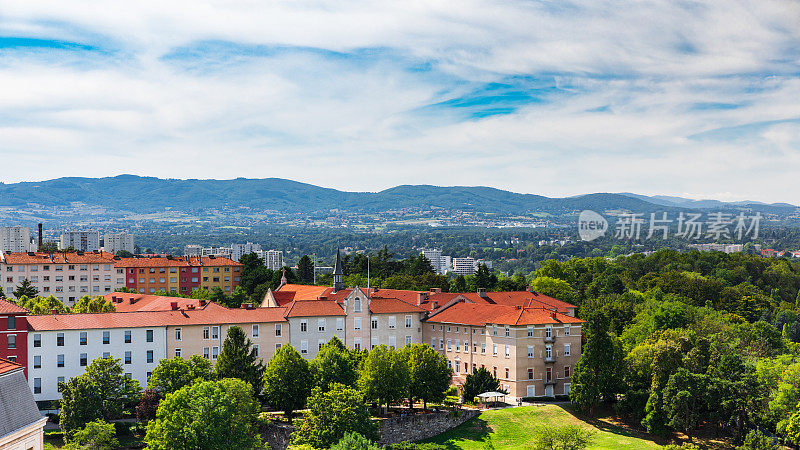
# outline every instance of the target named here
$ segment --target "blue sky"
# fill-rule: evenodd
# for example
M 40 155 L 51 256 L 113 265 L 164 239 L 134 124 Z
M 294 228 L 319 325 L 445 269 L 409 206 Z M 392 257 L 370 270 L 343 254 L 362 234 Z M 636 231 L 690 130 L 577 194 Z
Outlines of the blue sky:
M 485 185 L 521 192 L 560 196 L 592 192 L 633 192 L 731 200 L 800 201 L 800 5 L 795 1 L 609 1 L 605 2 L 535 1 L 353 1 L 238 2 L 234 1 L 110 2 L 100 9 L 94 1 L 0 2 L 0 158 L 13 162 L 0 177 L 5 182 L 72 176 L 103 176 L 123 173 L 182 178 L 282 177 L 341 189 L 374 191 L 400 184 Z

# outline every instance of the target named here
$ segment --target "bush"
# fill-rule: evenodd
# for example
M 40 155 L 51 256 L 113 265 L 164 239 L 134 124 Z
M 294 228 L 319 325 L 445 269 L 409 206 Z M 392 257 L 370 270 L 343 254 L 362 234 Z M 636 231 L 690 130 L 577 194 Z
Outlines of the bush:
M 85 448 L 101 450 L 110 450 L 119 447 L 119 441 L 117 440 L 115 426 L 102 420 L 96 420 L 86 424 L 84 428 L 74 432 L 73 436 L 65 448 L 70 449 L 81 449 Z
M 333 450 L 382 450 L 382 448 L 363 436 L 357 433 L 347 433 L 335 444 L 328 449 Z
M 580 450 L 584 449 L 590 445 L 592 441 L 594 433 L 577 425 L 566 425 L 555 427 L 539 428 L 534 439 L 534 443 L 533 448 L 537 450 Z
M 746 436 L 744 443 L 736 449 L 738 450 L 780 450 L 780 447 L 774 443 L 773 439 L 765 435 L 760 430 L 751 430 Z

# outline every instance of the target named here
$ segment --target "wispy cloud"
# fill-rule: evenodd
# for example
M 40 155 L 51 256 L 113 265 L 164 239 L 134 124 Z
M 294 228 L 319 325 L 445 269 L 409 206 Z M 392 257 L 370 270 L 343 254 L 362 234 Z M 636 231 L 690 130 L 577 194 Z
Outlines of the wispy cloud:
M 375 190 L 403 183 L 487 185 L 550 196 L 602 191 L 630 191 L 800 203 L 796 179 L 800 164 L 800 6 L 791 0 L 698 2 L 657 0 L 637 2 L 466 1 L 342 2 L 173 1 L 113 2 L 100 7 L 93 1 L 0 2 L 0 157 L 14 160 L 14 171 L 3 171 L 4 182 L 65 176 L 129 173 L 177 177 L 283 177 L 346 189 Z

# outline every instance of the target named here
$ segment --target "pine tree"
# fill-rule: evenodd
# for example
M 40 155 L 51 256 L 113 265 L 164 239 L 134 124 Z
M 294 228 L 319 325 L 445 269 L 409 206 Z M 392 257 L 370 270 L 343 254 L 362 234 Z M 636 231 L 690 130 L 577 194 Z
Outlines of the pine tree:
M 227 335 L 215 367 L 217 378 L 238 378 L 250 384 L 253 388 L 255 395 L 260 395 L 263 389 L 263 376 L 265 368 L 258 357 L 251 341 L 246 336 L 243 330 L 237 326 L 231 326 L 228 330 Z
M 20 298 L 24 296 L 30 298 L 35 297 L 38 293 L 38 289 L 34 286 L 31 283 L 27 278 L 24 278 L 18 286 L 12 292 L 15 298 Z
M 314 267 L 313 263 L 311 259 L 308 255 L 304 255 L 299 261 L 297 267 L 297 277 L 301 282 L 305 283 L 309 283 L 313 282 L 314 278 Z

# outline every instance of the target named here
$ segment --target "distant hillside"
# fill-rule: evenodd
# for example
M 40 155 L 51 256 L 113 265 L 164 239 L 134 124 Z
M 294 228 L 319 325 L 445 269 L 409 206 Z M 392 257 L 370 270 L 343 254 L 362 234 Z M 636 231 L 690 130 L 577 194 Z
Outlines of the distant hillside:
M 599 210 L 624 210 L 644 212 L 677 208 L 697 208 L 702 206 L 629 194 L 598 193 L 566 198 L 552 198 L 530 194 L 520 194 L 487 187 L 441 187 L 425 185 L 403 185 L 375 193 L 347 192 L 279 178 L 219 180 L 183 180 L 121 175 L 116 177 L 96 178 L 81 178 L 71 177 L 39 182 L 0 184 L 0 206 L 24 210 L 32 203 L 47 206 L 68 206 L 75 201 L 112 210 L 146 213 L 168 210 L 192 212 L 245 207 L 257 210 L 274 210 L 295 213 L 310 213 L 336 209 L 355 212 L 377 212 L 408 208 L 428 208 L 456 209 L 505 214 L 518 214 L 534 212 L 561 214 L 588 209 Z M 756 205 L 762 208 L 786 210 L 788 206 Z M 736 208 L 740 205 L 719 203 L 718 207 Z M 797 209 L 789 204 L 788 209 Z

